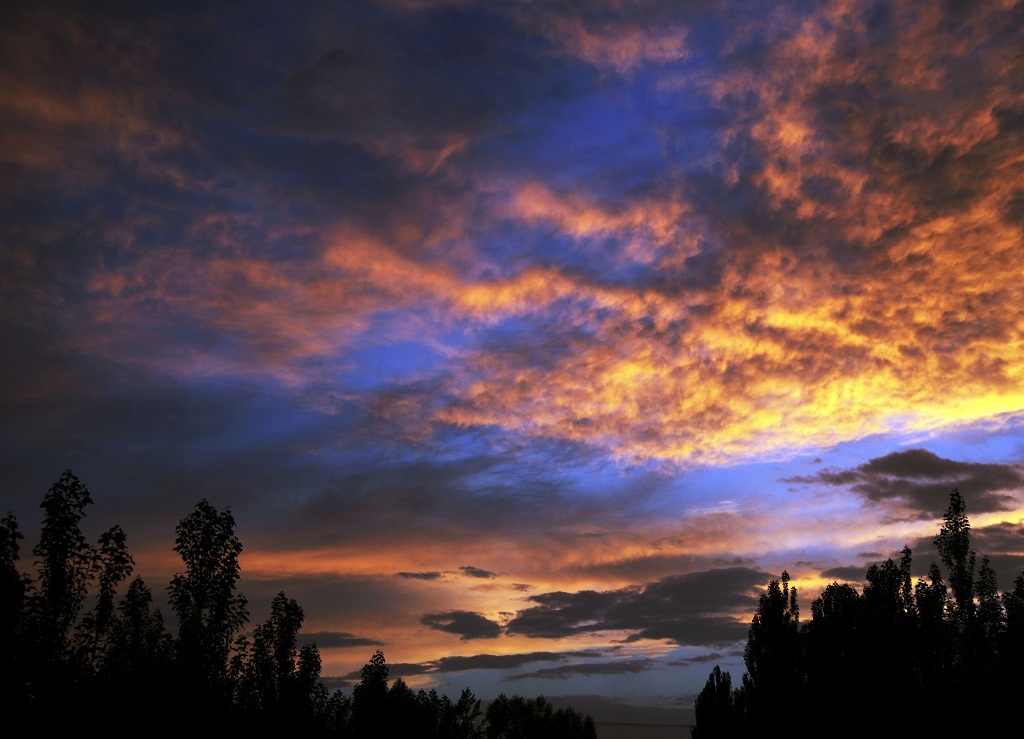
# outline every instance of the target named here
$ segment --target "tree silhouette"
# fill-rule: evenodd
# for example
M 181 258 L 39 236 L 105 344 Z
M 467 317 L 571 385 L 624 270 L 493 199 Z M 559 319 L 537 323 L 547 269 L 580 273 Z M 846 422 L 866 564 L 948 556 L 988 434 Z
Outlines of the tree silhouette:
M 1024 572 L 1015 581 L 1014 589 L 999 596 L 994 572 L 987 557 L 983 557 L 974 580 L 975 556 L 970 543 L 970 526 L 959 490 L 953 490 L 936 544 L 955 588 L 951 599 L 939 565 L 932 561 L 927 577 L 911 584 L 911 550 L 905 546 L 898 564 L 891 559 L 868 568 L 862 594 L 849 584 L 831 583 L 811 605 L 811 622 L 799 625 L 795 591 L 787 592 L 788 575 L 769 583 L 753 617 L 744 656 L 747 668 L 740 687 L 730 690 L 731 678 L 716 667 L 695 703 L 695 737 L 747 736 L 762 730 L 785 705 L 800 705 L 809 725 L 826 727 L 830 736 L 862 736 L 866 728 L 840 719 L 858 709 L 883 736 L 923 736 L 942 733 L 986 735 L 1000 731 L 1000 716 L 1021 689 L 1020 666 L 1024 657 Z
M 862 601 L 854 587 L 846 583 L 832 582 L 811 605 L 811 620 L 806 626 L 804 643 L 808 708 L 821 720 L 827 721 L 827 709 L 823 709 L 834 695 L 846 695 L 855 704 L 861 704 L 866 691 L 863 636 L 860 626 L 862 615 Z
M 783 705 L 786 699 L 799 693 L 801 683 L 799 633 L 799 612 L 796 589 L 789 587 L 789 574 L 783 570 L 781 581 L 771 580 L 765 593 L 760 596 L 758 607 L 752 620 L 744 655 L 744 660 L 749 678 L 748 699 L 752 719 L 756 724 Z
M 1008 700 L 1019 686 L 1021 666 L 1024 662 L 1024 572 L 1015 578 L 1013 590 L 1003 593 L 1002 600 L 1004 611 L 1004 627 L 998 637 L 999 653 L 999 668 L 1000 684 L 1004 686 L 1003 697 Z
M 231 662 L 231 679 L 234 686 L 234 707 L 251 721 L 250 730 L 267 731 L 272 727 L 293 731 L 304 726 L 307 732 L 314 732 L 318 724 L 326 721 L 329 695 L 320 681 L 321 658 L 315 643 L 297 649 L 297 636 L 304 618 L 303 612 L 296 600 L 288 598 L 282 590 L 273 598 L 269 619 L 254 629 L 251 641 L 243 635 L 237 639 Z
M 176 545 L 174 549 L 182 557 L 186 572 L 174 575 L 169 587 L 169 600 L 179 622 L 178 659 L 188 684 L 201 694 L 196 699 L 223 705 L 229 700 L 231 690 L 227 680 L 228 660 L 231 643 L 236 633 L 248 619 L 245 596 L 235 592 L 240 575 L 239 556 L 243 547 L 234 532 L 234 520 L 228 508 L 221 512 L 204 499 L 195 505 L 193 512 L 181 520 L 176 528 Z
M 362 668 L 360 681 L 353 691 L 351 715 L 351 728 L 353 736 L 361 738 L 379 735 L 391 718 L 387 715 L 388 697 L 388 678 L 389 670 L 383 652 L 378 649 L 367 664 Z
M 944 516 L 944 524 L 934 542 L 939 552 L 941 559 L 949 574 L 949 581 L 953 596 L 954 613 L 957 622 L 964 628 L 968 627 L 973 620 L 975 610 L 974 595 L 974 582 L 975 554 L 971 547 L 969 522 L 964 501 L 958 490 L 954 489 L 951 495 L 949 506 Z
M 949 683 L 953 661 L 952 643 L 956 642 L 946 615 L 949 611 L 948 590 L 937 563 L 932 562 L 929 567 L 928 579 L 919 579 L 915 586 L 915 603 L 918 615 L 918 629 L 915 658 L 917 662 L 921 694 L 941 699 L 951 692 Z
M 414 691 L 400 679 L 388 686 L 389 667 L 379 649 L 365 666 L 351 696 L 329 692 L 321 680 L 321 657 L 316 644 L 298 645 L 304 614 L 298 602 L 279 591 L 271 603 L 269 618 L 247 635 L 239 633 L 248 619 L 246 598 L 238 591 L 241 546 L 230 510 L 219 511 L 204 498 L 177 524 L 174 550 L 182 558 L 183 568 L 168 584 L 169 602 L 177 621 L 177 638 L 169 633 L 149 587 L 135 571 L 125 532 L 116 524 L 101 535 L 96 546 L 87 542 L 79 525 L 92 496 L 78 478 L 68 469 L 43 497 L 44 521 L 35 554 L 34 578 L 19 571 L 20 533 L 13 513 L 0 520 L 0 668 L 4 698 L 35 731 L 43 734 L 81 730 L 85 716 L 100 716 L 109 730 L 152 725 L 156 718 L 159 733 L 212 735 L 299 736 L 309 739 L 344 737 L 414 737 L 425 739 L 481 739 L 487 726 L 480 702 L 467 687 L 455 703 L 434 689 Z M 528 736 L 591 739 L 597 735 L 592 719 L 568 708 L 555 710 L 544 698 L 529 700 L 516 696 L 510 716 L 515 725 L 529 726 Z M 83 603 L 88 595 L 95 594 L 95 606 L 82 616 Z
M 19 541 L 24 538 L 20 532 L 14 515 L 10 513 L 0 521 L 0 693 L 11 701 L 12 705 L 25 700 L 25 672 L 27 668 L 22 658 L 24 651 L 21 637 L 24 625 L 26 599 L 32 585 L 31 580 L 18 569 L 20 550 Z
M 331 736 L 358 737 L 415 737 L 419 739 L 480 739 L 484 736 L 486 720 L 481 713 L 481 701 L 475 697 L 469 688 L 464 689 L 455 703 L 445 695 L 439 695 L 435 689 L 414 691 L 399 677 L 388 686 L 389 669 L 382 650 L 377 650 L 361 671 L 361 677 L 350 698 L 338 691 L 324 700 L 319 726 L 327 726 Z M 552 711 L 551 720 L 564 721 L 568 713 Z M 550 734 L 573 739 L 576 735 L 566 728 L 567 734 Z
M 440 739 L 475 739 L 483 735 L 480 725 L 482 719 L 481 706 L 481 701 L 477 699 L 469 688 L 464 688 L 456 704 L 450 704 L 450 709 L 442 716 L 439 733 Z
M 282 698 L 283 714 L 293 727 L 306 727 L 311 734 L 314 727 L 329 725 L 333 722 L 329 692 L 321 681 L 321 657 L 316 644 L 309 643 L 302 646 L 299 650 L 296 668 L 286 684 Z
M 730 673 L 721 671 L 720 667 L 716 665 L 713 669 L 704 688 L 695 701 L 695 718 L 696 726 L 690 735 L 695 739 L 703 739 L 707 737 L 733 738 L 739 735 L 741 717 L 737 714 Z
M 117 587 L 132 574 L 134 561 L 127 549 L 125 532 L 119 526 L 115 526 L 102 534 L 94 554 L 94 568 L 98 574 L 98 593 L 95 608 L 83 618 L 78 627 L 79 635 L 78 641 L 81 658 L 94 669 L 102 668 L 109 642 L 109 632 L 115 613 Z
M 174 642 L 166 628 L 161 612 L 153 607 L 153 594 L 141 577 L 137 576 L 130 581 L 111 621 L 108 631 L 107 646 L 98 675 L 100 693 L 110 701 L 116 701 L 119 713 L 127 720 L 144 721 L 167 711 L 167 706 L 184 694 L 180 682 L 180 673 L 176 670 Z M 167 724 L 173 724 L 173 714 L 166 717 Z
M 983 556 L 978 571 L 978 577 L 975 586 L 975 592 L 977 599 L 976 617 L 977 621 L 975 633 L 980 669 L 987 671 L 994 669 L 998 645 L 999 633 L 1003 630 L 1004 621 L 1003 608 L 998 589 L 996 576 L 987 556 Z
M 912 596 L 911 577 L 911 550 L 904 547 L 899 565 L 890 558 L 880 565 L 871 565 L 865 576 L 866 583 L 862 592 L 859 627 L 862 653 L 868 658 L 860 660 L 861 668 L 859 678 L 862 685 L 872 686 L 871 700 L 876 709 L 882 713 L 900 715 L 906 701 L 914 699 L 916 679 L 905 673 L 912 669 L 916 629 L 916 605 Z M 890 690 L 878 690 L 876 686 L 889 683 Z
M 541 696 L 531 699 L 516 695 L 509 697 L 502 693 L 488 705 L 485 713 L 488 739 L 596 739 L 596 726 L 591 718 L 569 708 L 555 709 L 545 697 Z
M 44 511 L 40 540 L 33 552 L 38 559 L 39 584 L 29 603 L 35 629 L 37 656 L 41 658 L 44 671 L 57 669 L 68 647 L 69 633 L 78 615 L 90 581 L 94 574 L 95 558 L 94 549 L 87 542 L 80 528 L 80 521 L 85 515 L 84 509 L 93 502 L 89 491 L 70 470 L 66 470 L 47 492 L 41 505 Z

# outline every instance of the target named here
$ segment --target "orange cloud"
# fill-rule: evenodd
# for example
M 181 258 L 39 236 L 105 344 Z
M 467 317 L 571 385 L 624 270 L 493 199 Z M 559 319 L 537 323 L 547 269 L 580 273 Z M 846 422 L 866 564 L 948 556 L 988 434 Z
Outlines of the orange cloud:
M 198 185 L 163 155 L 193 147 L 187 134 L 167 121 L 161 110 L 181 102 L 178 92 L 153 79 L 152 71 L 163 50 L 153 37 L 139 37 L 129 25 L 112 24 L 101 41 L 73 10 L 55 12 L 40 6 L 12 12 L 12 28 L 32 28 L 32 33 L 4 33 L 5 62 L 0 69 L 0 108 L 6 120 L 0 132 L 0 160 L 33 171 L 59 172 L 80 182 L 104 181 L 111 174 L 96 159 L 96 153 L 113 153 L 126 165 L 149 178 L 194 186 Z M 67 65 L 83 67 L 70 71 Z
M 514 193 L 509 208 L 509 215 L 527 223 L 546 223 L 555 225 L 560 232 L 579 240 L 613 237 L 621 244 L 621 262 L 647 264 L 655 261 L 661 251 L 668 249 L 680 260 L 697 252 L 696 234 L 686 232 L 691 206 L 680 197 L 654 199 L 623 205 L 607 206 L 575 193 L 564 195 L 557 194 L 541 183 L 534 182 L 522 186 Z
M 508 11 L 518 24 L 555 42 L 563 52 L 603 70 L 610 69 L 622 74 L 634 73 L 641 65 L 650 63 L 661 64 L 674 62 L 685 58 L 688 53 L 686 42 L 687 28 L 677 22 L 661 23 L 659 5 L 641 0 L 627 2 L 591 3 L 592 7 L 557 6 L 540 3 L 525 3 L 512 5 Z

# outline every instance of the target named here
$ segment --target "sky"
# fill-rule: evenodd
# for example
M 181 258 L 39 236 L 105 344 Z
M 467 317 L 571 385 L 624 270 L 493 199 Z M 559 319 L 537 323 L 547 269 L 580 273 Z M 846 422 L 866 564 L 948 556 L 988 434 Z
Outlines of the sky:
M 689 708 L 716 663 L 739 681 L 747 632 L 760 592 L 787 570 L 807 620 L 812 599 L 833 580 L 861 587 L 867 568 L 912 547 L 915 575 L 925 575 L 952 488 L 964 495 L 977 554 L 989 556 L 1004 592 L 1024 566 L 1024 2 L 550 0 L 354 0 L 350 2 L 8 2 L 0 11 L 0 510 L 17 516 L 29 565 L 45 491 L 69 467 L 93 493 L 86 533 L 122 525 L 138 571 L 162 603 L 175 571 L 174 527 L 202 498 L 234 515 L 251 626 L 265 619 L 277 591 L 298 600 L 330 685 L 348 692 L 376 648 L 406 683 L 443 692 L 561 697 L 589 709 L 640 705 L 649 717 Z

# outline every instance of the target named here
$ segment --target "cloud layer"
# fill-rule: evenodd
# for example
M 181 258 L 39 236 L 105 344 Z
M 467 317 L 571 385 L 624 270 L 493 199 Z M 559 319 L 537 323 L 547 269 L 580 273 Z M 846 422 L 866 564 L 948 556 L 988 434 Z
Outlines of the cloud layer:
M 908 2 L 890 7 L 835 1 L 808 12 L 786 3 L 752 11 L 703 6 L 673 14 L 657 3 L 504 9 L 359 4 L 326 24 L 319 42 L 298 51 L 307 16 L 297 13 L 283 24 L 276 66 L 247 57 L 245 44 L 207 45 L 221 10 L 214 6 L 175 47 L 128 16 L 91 24 L 85 16 L 19 8 L 7 48 L 4 158 L 15 173 L 4 189 L 21 202 L 47 187 L 64 213 L 78 202 L 95 231 L 31 219 L 5 236 L 8 289 L 47 321 L 37 244 L 46 238 L 52 254 L 79 252 L 80 270 L 61 256 L 49 280 L 81 309 L 58 318 L 74 348 L 176 377 L 269 377 L 328 412 L 356 396 L 363 410 L 417 438 L 438 424 L 579 441 L 626 458 L 710 462 L 827 444 L 897 428 L 925 429 L 1024 407 L 1019 282 L 1013 269 L 1020 248 L 1021 112 L 1018 5 L 990 3 L 967 12 Z M 613 146 L 612 176 L 594 178 L 582 153 Z M 61 50 L 85 64 L 74 84 L 56 85 Z M 235 140 L 200 121 L 218 116 Z M 373 355 L 382 363 L 373 381 L 365 370 Z M 724 34 L 718 23 L 743 16 Z

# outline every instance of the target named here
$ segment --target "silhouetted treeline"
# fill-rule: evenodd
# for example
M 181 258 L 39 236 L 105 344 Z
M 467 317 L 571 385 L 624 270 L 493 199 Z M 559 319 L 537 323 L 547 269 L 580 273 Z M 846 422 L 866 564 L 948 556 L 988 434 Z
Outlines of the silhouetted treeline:
M 414 692 L 399 677 L 388 687 L 388 669 L 382 652 L 378 650 L 362 670 L 360 683 L 354 688 L 351 701 L 342 701 L 344 736 L 434 737 L 442 738 L 473 737 L 492 739 L 596 739 L 596 728 L 592 719 L 570 708 L 555 709 L 544 697 L 527 699 L 517 695 L 510 698 L 502 694 L 488 705 L 482 716 L 479 702 L 468 688 L 463 691 L 458 701 L 453 703 L 445 696 L 438 696 L 435 690 Z
M 953 489 L 943 525 L 935 541 L 944 569 L 932 561 L 928 575 L 912 583 L 910 547 L 904 547 L 899 563 L 892 560 L 868 568 L 862 593 L 849 584 L 831 583 L 811 604 L 811 621 L 801 623 L 796 591 L 785 572 L 763 592 L 752 620 L 744 656 L 747 671 L 734 688 L 730 674 L 715 667 L 695 704 L 694 738 L 753 736 L 774 725 L 797 734 L 812 732 L 830 736 L 911 737 L 946 734 L 973 736 L 995 735 L 1018 705 L 1024 681 L 1024 572 L 1015 579 L 1013 590 L 999 594 L 995 575 L 987 556 L 978 562 L 970 540 L 970 526 L 961 493 Z
M 544 698 L 499 697 L 482 714 L 480 701 L 466 688 L 455 703 L 434 691 L 413 691 L 400 679 L 388 683 L 388 668 L 380 650 L 369 660 L 350 696 L 328 691 L 321 679 L 321 657 L 316 645 L 297 646 L 304 615 L 298 603 L 281 592 L 272 600 L 269 618 L 246 635 L 241 632 L 249 617 L 245 596 L 238 592 L 240 544 L 230 510 L 219 511 L 204 499 L 176 527 L 175 547 L 184 567 L 168 584 L 169 603 L 177 622 L 177 636 L 168 631 L 148 585 L 136 575 L 124 532 L 117 525 L 101 535 L 96 545 L 87 541 L 79 526 L 92 499 L 88 490 L 69 469 L 48 491 L 41 504 L 44 516 L 31 575 L 18 568 L 22 536 L 12 513 L 0 520 L 0 691 L 6 707 L 35 730 L 80 730 L 88 726 L 124 733 L 185 731 L 205 736 L 221 732 L 252 736 L 343 737 L 416 737 L 442 739 L 553 737 L 595 739 L 594 721 L 570 709 L 553 710 Z

